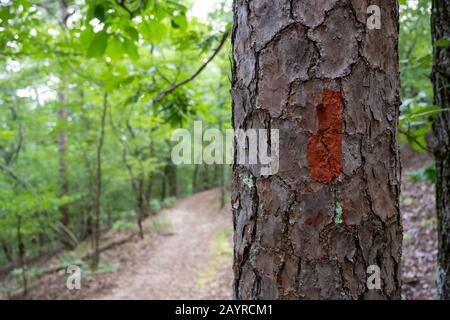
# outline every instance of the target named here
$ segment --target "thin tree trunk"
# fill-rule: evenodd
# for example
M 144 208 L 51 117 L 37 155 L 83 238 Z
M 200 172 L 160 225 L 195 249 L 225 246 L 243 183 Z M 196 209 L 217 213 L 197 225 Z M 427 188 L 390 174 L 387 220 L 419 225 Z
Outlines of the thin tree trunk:
M 59 126 L 58 137 L 59 170 L 60 188 L 60 196 L 68 196 L 69 194 L 68 169 L 67 168 L 67 133 L 66 128 L 67 114 L 67 110 L 65 106 L 66 101 L 65 96 L 64 89 L 62 84 L 58 93 L 58 100 L 59 104 L 58 115 Z M 68 205 L 64 204 L 59 207 L 59 209 L 61 216 L 61 222 L 63 226 L 68 227 L 70 222 L 69 210 Z M 61 240 L 63 244 L 67 249 L 72 247 L 70 242 L 64 231 L 60 231 L 61 235 Z
M 167 192 L 167 176 L 166 178 L 167 172 L 167 166 L 165 166 L 163 173 L 163 175 L 161 177 L 162 180 L 161 185 L 161 190 L 160 197 L 161 203 L 166 198 Z
M 209 177 L 210 172 L 209 167 L 207 164 L 205 167 L 204 165 L 204 170 L 202 176 L 202 186 L 201 191 L 209 189 L 211 185 L 211 180 Z
M 12 262 L 13 260 L 13 259 L 10 246 L 9 244 L 2 240 L 3 241 L 0 241 L 3 252 L 5 257 L 8 262 Z
M 28 287 L 27 278 L 26 271 L 27 273 L 26 266 L 25 258 L 26 252 L 25 245 L 23 241 L 22 234 L 22 216 L 18 214 L 17 221 L 17 238 L 18 246 L 19 260 L 21 271 L 22 280 L 23 292 L 23 296 L 26 297 L 28 293 Z
M 438 229 L 438 262 L 437 283 L 438 297 L 441 299 L 450 299 L 450 113 L 448 110 L 450 107 L 450 48 L 448 44 L 447 46 L 434 46 L 433 51 L 433 64 L 432 79 L 434 87 L 434 103 L 445 110 L 435 117 L 433 128 L 435 140 L 434 151 L 436 162 L 437 175 L 436 188 L 436 198 Z M 433 43 L 440 40 L 450 40 L 450 0 L 433 0 L 432 5 L 432 35 Z
M 147 187 L 145 193 L 145 201 L 147 209 L 148 210 L 147 215 L 152 213 L 151 212 L 150 203 L 152 198 L 153 186 L 153 174 L 149 174 L 148 178 Z
M 399 107 L 399 82 L 397 49 L 398 35 L 398 1 L 379 1 L 382 21 L 380 30 L 367 28 L 367 1 L 349 1 L 234 0 L 232 99 L 234 129 L 279 129 L 279 171 L 271 175 L 262 175 L 260 165 L 239 164 L 236 150 L 233 179 L 232 202 L 234 221 L 234 296 L 238 299 L 401 299 L 400 266 L 402 234 L 399 209 L 400 175 L 397 142 L 397 127 Z M 368 266 L 380 267 L 381 285 L 380 290 L 370 290 L 368 284 Z M 269 130 L 266 142 L 276 152 L 276 137 Z
M 198 164 L 196 164 L 194 170 L 192 184 L 192 193 L 195 194 L 198 190 L 198 178 L 200 165 Z
M 92 265 L 93 269 L 97 269 L 99 262 L 99 254 L 100 232 L 101 234 L 100 225 L 101 204 L 102 184 L 102 151 L 104 142 L 105 130 L 105 122 L 107 113 L 108 103 L 108 96 L 105 91 L 103 99 L 103 106 L 101 115 L 100 132 L 99 140 L 97 148 L 96 157 L 96 173 L 95 192 L 95 196 L 94 207 L 95 211 L 93 245 L 93 254 Z
M 225 183 L 226 165 L 221 165 L 220 168 L 220 194 L 221 192 L 220 199 L 220 206 L 221 210 L 223 207 L 224 209 L 225 203 L 226 188 Z
M 150 203 L 152 198 L 153 186 L 153 174 L 151 171 L 148 175 L 147 188 L 146 186 L 145 195 L 145 203 L 148 211 L 146 214 L 146 215 L 150 214 Z M 154 143 L 153 141 L 150 143 L 149 152 L 150 150 L 149 155 L 150 158 L 154 156 Z
M 89 196 L 86 200 L 84 206 L 83 222 L 85 220 L 84 231 L 82 234 L 82 238 L 84 239 L 92 235 L 94 227 L 93 224 L 93 199 L 92 195 L 95 195 L 94 189 L 95 171 L 90 161 L 89 156 L 87 150 L 82 150 L 83 160 L 84 166 L 86 171 L 89 175 L 88 182 L 88 191 Z M 82 117 L 82 121 L 84 125 L 84 129 L 86 133 L 91 131 L 91 127 L 89 118 L 87 115 L 87 109 L 84 103 L 84 93 L 83 89 L 80 93 L 81 106 L 83 105 Z
M 67 121 L 68 113 L 66 105 L 67 104 L 66 97 L 66 82 L 65 77 L 63 74 L 60 78 L 59 90 L 57 94 L 59 105 L 57 112 L 58 121 L 59 121 L 57 141 L 58 145 L 59 163 L 58 161 L 59 166 L 60 196 L 69 196 L 68 168 L 67 163 Z M 69 208 L 67 204 L 63 204 L 59 208 L 61 216 L 61 222 L 64 227 L 60 231 L 61 241 L 64 246 L 69 249 L 73 249 L 74 245 L 70 238 L 65 231 L 69 226 L 70 221 Z M 68 6 L 66 0 L 60 0 L 60 23 L 65 26 L 67 21 L 67 12 Z
M 221 164 L 223 165 L 216 164 L 216 168 L 220 169 L 219 170 L 218 176 L 219 175 L 220 198 L 220 207 L 221 209 L 225 207 L 225 199 L 226 195 L 225 184 L 225 178 L 227 165 L 225 164 Z M 218 124 L 219 130 L 223 133 L 222 117 L 219 114 L 218 120 Z M 225 153 L 221 154 L 224 158 L 225 154 Z
M 172 163 L 170 159 L 169 158 L 168 171 L 168 179 L 169 195 L 170 197 L 174 197 L 177 198 L 178 196 L 177 174 L 177 167 Z
M 144 179 L 142 175 L 138 180 L 137 185 L 137 190 L 136 194 L 137 198 L 137 224 L 138 226 L 140 239 L 144 239 L 144 235 L 143 228 L 142 224 L 146 210 L 145 200 L 144 187 Z

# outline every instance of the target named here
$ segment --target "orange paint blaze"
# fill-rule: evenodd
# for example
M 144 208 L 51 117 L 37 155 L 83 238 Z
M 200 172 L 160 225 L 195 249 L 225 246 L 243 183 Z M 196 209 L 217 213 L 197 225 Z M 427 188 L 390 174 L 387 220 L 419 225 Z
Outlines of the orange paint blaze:
M 315 180 L 321 182 L 330 182 L 339 176 L 342 172 L 342 136 L 343 122 L 340 114 L 341 110 L 341 92 L 326 90 L 322 93 L 322 103 L 316 107 L 317 115 L 319 122 L 319 131 L 309 139 L 308 146 L 308 157 L 310 177 Z

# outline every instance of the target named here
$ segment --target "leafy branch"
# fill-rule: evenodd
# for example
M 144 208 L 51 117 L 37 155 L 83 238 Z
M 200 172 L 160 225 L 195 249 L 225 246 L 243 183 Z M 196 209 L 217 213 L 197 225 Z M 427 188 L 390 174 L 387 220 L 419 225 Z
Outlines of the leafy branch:
M 214 60 L 225 44 L 230 34 L 230 30 L 226 30 L 222 37 L 218 47 L 214 50 L 213 54 L 209 57 L 207 61 L 198 68 L 197 71 L 188 78 L 178 83 L 174 83 L 167 89 L 159 94 L 153 101 L 155 104 L 160 102 L 166 97 L 179 88 L 194 80 L 195 78 L 199 76 L 202 71 L 207 67 L 210 62 Z

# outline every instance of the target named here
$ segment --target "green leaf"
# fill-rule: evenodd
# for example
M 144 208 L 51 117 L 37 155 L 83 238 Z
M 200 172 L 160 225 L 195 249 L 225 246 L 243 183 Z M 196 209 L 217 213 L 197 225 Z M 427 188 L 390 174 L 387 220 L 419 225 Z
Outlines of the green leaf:
M 123 56 L 123 51 L 122 44 L 118 36 L 111 36 L 113 37 L 109 37 L 107 50 L 106 51 L 107 55 L 113 60 L 118 60 L 122 58 Z
M 186 29 L 187 25 L 187 19 L 185 15 L 183 14 L 179 14 L 181 15 L 174 16 L 172 19 L 172 25 L 174 28 L 185 29 Z
M 411 181 L 415 182 L 424 181 L 428 180 L 429 181 L 433 183 L 436 183 L 436 167 L 434 161 L 427 166 L 407 173 L 407 174 Z
M 10 140 L 14 137 L 14 131 L 7 130 L 3 130 L 1 131 L 0 132 L 0 141 L 4 142 L 8 142 Z
M 126 34 L 130 37 L 130 39 L 134 41 L 138 41 L 139 39 L 139 35 L 138 31 L 134 28 L 132 27 L 127 27 L 125 30 Z
M 448 47 L 450 44 L 450 39 L 441 39 L 436 41 L 435 40 L 434 45 L 436 47 Z
M 419 57 L 417 60 L 424 68 L 429 69 L 431 68 L 432 64 L 432 55 L 430 54 L 426 54 L 426 55 Z
M 153 43 L 157 43 L 163 41 L 166 37 L 167 33 L 167 29 L 165 25 L 155 20 L 152 20 L 148 21 L 144 21 L 139 25 L 141 33 L 145 40 L 146 40 Z
M 105 10 L 103 6 L 99 5 L 97 5 L 94 10 L 94 17 L 98 19 L 99 21 L 104 22 L 106 19 Z
M 138 49 L 136 45 L 131 41 L 127 39 L 125 39 L 125 40 L 122 45 L 122 46 L 124 50 L 132 60 L 136 60 L 139 58 Z
M 92 29 L 92 26 L 89 25 L 86 29 L 81 32 L 80 36 L 80 40 L 83 45 L 87 48 L 91 43 L 95 35 L 95 34 Z
M 446 108 L 441 108 L 437 106 L 427 106 L 429 107 L 417 108 L 416 110 L 412 110 L 412 111 L 401 116 L 400 117 L 400 121 L 406 121 L 410 122 L 414 119 L 419 118 L 432 116 L 441 113 L 441 112 L 450 111 L 450 109 Z
M 90 57 L 98 57 L 102 56 L 105 52 L 107 45 L 108 35 L 105 31 L 101 31 L 95 35 L 87 51 L 87 56 Z

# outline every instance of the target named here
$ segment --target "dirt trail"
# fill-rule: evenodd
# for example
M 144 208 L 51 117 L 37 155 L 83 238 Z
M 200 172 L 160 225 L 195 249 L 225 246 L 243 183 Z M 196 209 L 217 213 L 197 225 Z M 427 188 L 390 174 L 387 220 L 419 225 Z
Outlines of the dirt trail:
M 218 257 L 211 250 L 217 231 L 226 230 L 225 246 L 229 246 L 231 230 L 231 220 L 229 209 L 219 210 L 218 198 L 218 189 L 200 193 L 178 202 L 175 207 L 164 212 L 164 223 L 170 224 L 170 228 L 144 240 L 151 241 L 151 250 L 142 250 L 132 262 L 115 274 L 115 282 L 111 288 L 89 298 L 92 299 L 197 299 L 230 298 L 231 289 L 229 281 L 231 273 L 231 249 L 221 253 L 227 255 L 222 259 L 220 265 L 216 264 Z M 145 242 L 138 245 L 145 247 Z M 213 278 L 207 275 L 214 274 Z M 217 280 L 223 282 L 217 284 Z

